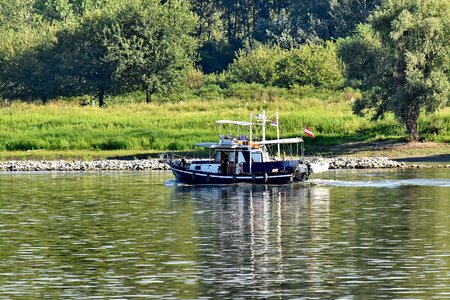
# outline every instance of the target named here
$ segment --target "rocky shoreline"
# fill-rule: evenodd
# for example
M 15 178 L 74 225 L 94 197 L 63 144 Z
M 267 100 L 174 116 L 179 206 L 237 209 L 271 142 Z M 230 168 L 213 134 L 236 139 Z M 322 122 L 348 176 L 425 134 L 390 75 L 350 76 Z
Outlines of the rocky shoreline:
M 83 161 L 67 161 L 63 160 L 51 161 L 6 161 L 0 162 L 0 172 L 25 172 L 54 171 L 62 171 L 66 172 L 75 171 L 137 171 L 160 170 L 169 170 L 170 168 L 166 160 L 154 159 L 144 159 L 140 160 L 105 160 Z M 332 158 L 308 158 L 312 161 L 315 160 L 328 161 L 330 164 L 330 169 L 369 169 L 392 168 L 399 168 L 403 169 L 412 168 L 429 168 L 433 167 L 440 168 L 450 168 L 450 164 L 443 165 L 406 164 L 403 162 L 399 162 L 383 157 L 336 157 Z
M 369 169 L 392 168 L 398 168 L 402 169 L 415 168 L 450 168 L 450 164 L 437 165 L 416 164 L 412 163 L 408 164 L 389 159 L 385 157 L 333 157 L 335 158 L 324 159 L 330 163 L 330 169 Z
M 8 161 L 0 162 L 0 171 L 24 172 L 27 171 L 35 172 L 42 171 L 135 171 L 158 170 L 169 170 L 170 168 L 165 161 L 156 159 L 143 159 L 141 160 L 105 160 L 83 161 L 66 161 L 62 160 L 54 161 Z

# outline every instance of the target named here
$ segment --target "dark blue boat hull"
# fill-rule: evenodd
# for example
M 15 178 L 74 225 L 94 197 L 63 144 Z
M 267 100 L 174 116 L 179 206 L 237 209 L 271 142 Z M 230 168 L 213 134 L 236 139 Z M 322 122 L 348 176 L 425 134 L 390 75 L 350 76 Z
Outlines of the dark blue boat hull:
M 184 183 L 193 185 L 204 184 L 225 184 L 244 183 L 267 184 L 285 184 L 294 180 L 299 180 L 302 178 L 295 177 L 292 170 L 280 172 L 262 172 L 250 174 L 214 174 L 198 171 L 188 170 L 179 166 L 171 166 L 173 173 L 178 180 Z

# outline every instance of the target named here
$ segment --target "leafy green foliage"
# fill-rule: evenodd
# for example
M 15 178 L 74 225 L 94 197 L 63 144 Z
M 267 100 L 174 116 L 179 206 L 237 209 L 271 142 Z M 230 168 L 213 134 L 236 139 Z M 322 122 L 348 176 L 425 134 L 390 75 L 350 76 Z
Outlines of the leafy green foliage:
M 382 117 L 386 112 L 393 112 L 405 125 L 411 140 L 419 140 L 419 134 L 417 124 L 421 112 L 433 112 L 450 102 L 450 3 L 445 0 L 434 0 L 426 1 L 412 0 L 398 1 L 390 0 L 372 15 L 368 26 L 360 27 L 355 37 L 346 40 L 342 43 L 341 54 L 347 66 L 347 75 L 365 91 L 362 99 L 355 103 L 355 111 L 362 114 L 371 114 L 376 118 Z
M 342 62 L 337 58 L 336 46 L 333 42 L 328 42 L 323 45 L 305 45 L 297 49 L 292 49 L 279 62 L 277 67 L 278 71 L 278 79 L 276 82 L 277 85 L 283 87 L 291 87 L 295 85 L 307 85 L 320 86 L 332 88 L 336 88 L 342 84 L 344 80 L 342 70 Z
M 58 41 L 55 46 L 56 58 L 58 69 L 56 74 L 61 86 L 60 95 L 71 96 L 90 94 L 91 95 L 98 95 L 100 107 L 104 105 L 104 97 L 106 93 L 112 93 L 117 86 L 113 80 L 113 73 L 116 66 L 106 59 L 108 49 L 104 42 L 104 29 L 112 24 L 113 16 L 98 10 L 86 16 L 81 24 L 73 27 L 66 27 L 58 33 Z
M 381 0 L 349 1 L 321 0 L 311 1 L 238 0 L 192 0 L 194 12 L 199 16 L 199 20 L 197 33 L 201 41 L 206 42 L 200 53 L 200 64 L 203 70 L 208 73 L 225 70 L 224 60 L 230 62 L 234 52 L 248 46 L 255 48 L 258 44 L 271 45 L 278 45 L 287 49 L 295 48 L 306 43 L 315 43 L 322 40 L 333 40 L 339 37 L 345 37 L 352 33 L 357 24 L 364 22 L 375 7 L 380 4 Z M 229 55 L 228 49 L 233 52 Z M 216 53 L 220 53 L 219 57 Z
M 185 82 L 187 72 L 192 69 L 197 42 L 192 33 L 196 19 L 183 0 L 168 2 L 164 4 L 156 0 L 126 1 L 86 1 L 46 0 L 29 4 L 42 21 L 34 23 L 30 26 L 14 26 L 7 24 L 0 28 L 0 36 L 4 38 L 0 46 L 0 97 L 30 100 L 40 99 L 45 102 L 50 98 L 60 96 L 97 95 L 100 106 L 104 105 L 105 94 L 112 94 L 125 90 L 145 89 L 149 94 L 173 91 Z M 20 15 L 34 12 L 24 7 Z M 98 5 L 99 9 L 86 10 Z M 19 43 L 15 41 L 18 35 L 21 39 Z
M 35 2 L 35 0 L 0 0 L 0 32 L 7 30 L 18 30 L 22 28 L 26 25 L 29 26 L 33 26 L 39 23 L 39 16 L 33 14 L 33 5 Z
M 273 85 L 277 78 L 277 64 L 286 53 L 280 47 L 274 46 L 261 46 L 249 52 L 243 50 L 239 51 L 235 60 L 231 65 L 227 74 L 232 82 L 258 83 L 266 85 Z
M 342 85 L 342 63 L 336 55 L 336 44 L 330 40 L 348 35 L 358 23 L 365 21 L 380 0 L 362 1 L 321 1 L 177 0 L 166 1 L 150 0 L 0 0 L 0 98 L 5 99 L 40 100 L 44 102 L 56 97 L 83 97 L 85 103 L 90 104 L 92 95 L 97 97 L 101 106 L 107 98 L 122 103 L 137 102 L 136 97 L 145 97 L 148 103 L 153 96 L 161 102 L 178 104 L 197 96 L 207 100 L 227 99 L 256 100 L 250 107 L 257 110 L 274 105 L 294 110 L 306 104 L 297 101 L 295 107 L 290 101 L 297 97 L 319 99 L 325 103 L 337 101 L 334 94 Z M 428 123 L 419 117 L 421 112 L 431 113 L 449 103 L 449 3 L 443 0 L 386 0 L 385 5 L 374 13 L 368 25 L 360 25 L 354 37 L 338 42 L 340 54 L 345 61 L 348 84 L 363 90 L 363 98 L 350 96 L 356 112 L 382 118 L 390 111 L 408 127 L 412 139 L 416 139 L 419 125 L 427 138 L 432 135 L 448 134 L 442 121 Z M 179 149 L 187 146 L 185 141 L 158 140 L 154 145 L 138 138 L 129 143 L 127 138 L 113 136 L 94 144 L 85 140 L 79 144 L 100 149 L 146 147 Z M 39 138 L 31 138 L 28 142 L 11 140 L 3 149 L 43 147 Z M 46 144 L 47 149 L 72 148 L 71 141 L 58 134 L 59 141 Z M 320 124 L 320 130 L 334 134 L 340 130 L 354 134 L 343 127 Z M 193 108 L 180 105 L 180 111 L 196 108 L 203 112 L 209 110 L 205 105 L 191 102 Z M 205 76 L 193 66 L 197 58 L 204 73 L 225 71 L 231 61 L 230 70 Z M 193 89 L 182 93 L 185 84 Z M 176 95 L 166 96 L 171 91 L 181 92 Z
M 54 70 L 52 46 L 55 39 L 55 27 L 50 27 L 46 28 L 39 27 L 17 32 L 12 29 L 9 29 L 3 32 L 3 43 L 0 44 L 0 96 L 7 98 L 17 98 L 27 100 L 41 99 L 45 101 L 55 95 L 55 89 Z
M 328 42 L 323 45 L 305 45 L 297 49 L 288 50 L 284 50 L 277 46 L 261 46 L 249 52 L 240 51 L 236 59 L 231 66 L 227 74 L 230 81 L 235 82 L 258 83 L 266 85 L 273 85 L 287 88 L 291 88 L 297 85 L 309 85 L 320 87 L 337 88 L 343 83 L 342 62 L 337 58 L 336 44 Z
M 107 60 L 115 65 L 114 76 L 116 81 L 123 85 L 129 90 L 138 89 L 145 90 L 150 95 L 157 93 L 166 93 L 178 88 L 183 82 L 188 70 L 192 70 L 197 41 L 191 36 L 196 19 L 186 5 L 185 1 L 172 1 L 162 5 L 157 1 L 152 0 L 132 3 L 124 7 L 118 12 L 112 25 L 106 29 L 108 33 L 104 42 L 107 46 Z

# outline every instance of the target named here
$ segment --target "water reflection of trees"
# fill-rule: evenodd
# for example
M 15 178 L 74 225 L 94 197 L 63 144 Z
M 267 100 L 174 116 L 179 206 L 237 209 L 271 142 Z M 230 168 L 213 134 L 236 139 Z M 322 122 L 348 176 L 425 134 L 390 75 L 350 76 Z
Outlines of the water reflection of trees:
M 177 187 L 173 198 L 185 197 L 194 200 L 197 211 L 206 212 L 198 215 L 197 220 L 200 238 L 206 239 L 199 251 L 203 265 L 202 281 L 220 283 L 220 285 L 201 285 L 208 288 L 207 293 L 231 295 L 281 295 L 281 287 L 293 284 L 292 292 L 303 287 L 298 285 L 300 281 L 309 286 L 320 285 L 322 270 L 321 262 L 309 254 L 319 252 L 328 244 L 329 210 L 329 190 L 325 187 L 313 187 L 306 185 L 295 184 L 282 186 L 269 186 L 247 185 L 207 187 Z M 303 269 L 296 274 L 305 278 L 290 278 L 294 269 Z

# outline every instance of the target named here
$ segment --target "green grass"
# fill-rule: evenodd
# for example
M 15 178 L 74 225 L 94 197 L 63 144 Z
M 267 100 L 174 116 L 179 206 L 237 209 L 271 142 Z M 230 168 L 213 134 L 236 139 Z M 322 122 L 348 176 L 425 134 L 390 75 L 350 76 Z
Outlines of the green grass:
M 367 118 L 352 115 L 348 92 L 320 92 L 315 96 L 308 93 L 294 95 L 283 92 L 263 95 L 259 89 L 256 97 L 246 90 L 247 94 L 239 99 L 234 97 L 229 98 L 217 97 L 206 101 L 194 96 L 182 96 L 163 102 L 155 102 L 149 105 L 142 103 L 132 103 L 119 97 L 112 99 L 108 107 L 102 109 L 90 106 L 80 106 L 77 101 L 61 101 L 43 105 L 14 102 L 8 107 L 0 108 L 0 158 L 6 159 L 15 157 L 26 159 L 29 152 L 32 157 L 41 157 L 35 154 L 46 150 L 42 157 L 79 157 L 84 158 L 109 157 L 97 154 L 101 151 L 114 151 L 121 150 L 129 157 L 132 153 L 143 154 L 152 154 L 164 151 L 185 151 L 193 148 L 196 143 L 202 141 L 216 141 L 221 130 L 214 122 L 219 119 L 248 120 L 250 110 L 256 113 L 264 109 L 269 113 L 279 110 L 281 133 L 283 137 L 302 136 L 303 126 L 309 126 L 316 134 L 317 138 L 313 140 L 306 137 L 306 143 L 316 146 L 330 146 L 349 141 L 373 141 L 385 139 L 406 139 L 403 127 L 391 115 L 382 121 L 372 122 Z M 423 117 L 420 121 L 420 129 L 426 139 L 431 141 L 450 142 L 450 107 L 434 115 Z M 275 137 L 275 131 L 269 126 L 268 138 Z

